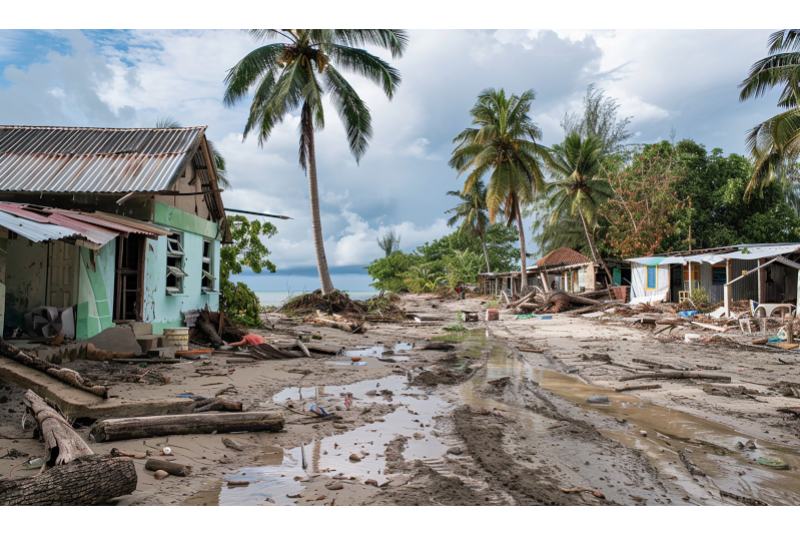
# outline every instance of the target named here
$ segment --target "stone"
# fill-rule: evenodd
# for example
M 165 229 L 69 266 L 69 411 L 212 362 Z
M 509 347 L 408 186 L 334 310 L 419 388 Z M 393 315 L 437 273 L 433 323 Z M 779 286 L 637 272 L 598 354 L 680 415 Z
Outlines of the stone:
M 325 487 L 329 490 L 342 490 L 343 488 L 343 484 L 339 482 L 335 482 L 337 483 L 332 483 L 328 485 Z
M 169 476 L 169 475 L 166 471 L 162 470 L 158 470 L 154 472 L 154 478 L 157 480 L 161 480 Z
M 421 440 L 425 438 L 424 435 L 423 435 L 419 433 L 414 433 L 413 436 L 414 439 L 417 440 Z
M 368 479 L 364 482 L 366 486 L 367 485 L 371 485 L 377 487 L 378 487 L 378 483 L 376 480 L 372 479 Z
M 590 396 L 587 400 L 588 403 L 599 404 L 605 404 L 609 403 L 609 398 L 605 396 L 593 395 L 595 396 Z
M 406 485 L 410 481 L 411 477 L 410 475 L 402 474 L 391 478 L 389 485 L 391 487 L 400 487 Z
M 114 327 L 107 329 L 87 340 L 97 349 L 113 352 L 134 352 L 136 356 L 143 353 L 141 347 L 137 341 L 132 329 L 128 327 Z
M 447 450 L 447 453 L 450 454 L 455 455 L 459 455 L 463 454 L 463 450 L 459 447 L 455 446 L 457 447 L 452 447 Z
M 353 462 L 360 462 L 361 460 L 361 458 L 357 455 L 353 453 L 349 456 L 349 460 Z

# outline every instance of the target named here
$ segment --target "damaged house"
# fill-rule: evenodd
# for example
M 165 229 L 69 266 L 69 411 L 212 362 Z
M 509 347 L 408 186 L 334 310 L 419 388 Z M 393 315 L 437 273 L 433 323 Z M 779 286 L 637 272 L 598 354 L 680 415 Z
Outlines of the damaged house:
M 601 264 L 570 248 L 558 248 L 538 260 L 533 267 L 528 269 L 527 273 L 529 286 L 535 286 L 546 291 L 559 290 L 574 294 L 586 292 L 592 292 L 606 288 L 607 278 Z M 510 295 L 519 294 L 521 273 L 516 271 L 504 273 L 485 273 L 479 275 L 479 287 L 482 292 L 488 294 L 498 294 L 503 291 Z M 615 285 L 622 284 L 622 269 L 615 267 L 613 273 Z
M 150 324 L 155 334 L 184 325 L 183 312 L 206 307 L 217 311 L 219 303 L 220 244 L 231 241 L 205 127 L 126 129 L 0 126 L 0 320 L 5 338 L 15 336 L 48 337 L 63 332 L 68 338 L 87 339 L 116 324 L 142 322 Z
M 632 272 L 632 303 L 663 301 L 679 303 L 692 296 L 692 292 L 701 289 L 705 292 L 711 304 L 723 302 L 727 315 L 732 301 L 751 300 L 768 310 L 785 303 L 796 304 L 798 296 L 798 273 L 800 269 L 800 243 L 778 244 L 745 244 L 701 250 L 679 251 L 653 256 L 629 259 Z

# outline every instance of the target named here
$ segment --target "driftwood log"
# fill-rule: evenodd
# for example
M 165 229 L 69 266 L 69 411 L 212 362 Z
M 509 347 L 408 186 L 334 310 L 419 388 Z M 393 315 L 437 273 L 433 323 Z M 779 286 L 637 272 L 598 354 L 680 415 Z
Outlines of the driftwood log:
M 710 374 L 703 372 L 665 372 L 663 373 L 651 373 L 620 377 L 618 381 L 626 381 L 642 379 L 700 379 L 727 382 L 731 382 L 731 377 L 717 374 Z
M 202 333 L 206 337 L 209 342 L 215 349 L 218 348 L 224 344 L 220 336 L 217 332 L 217 327 L 205 319 L 203 314 L 201 313 L 197 318 L 195 325 Z
M 113 498 L 130 494 L 136 489 L 137 477 L 134 464 L 129 457 L 118 457 L 91 455 L 79 457 L 70 463 L 58 466 L 36 477 L 17 479 L 0 478 L 0 505 L 33 505 L 40 506 L 63 505 L 92 505 L 104 502 Z
M 66 420 L 53 409 L 40 397 L 29 389 L 24 396 L 24 402 L 27 408 L 32 414 L 37 422 L 39 434 L 45 445 L 45 455 L 42 470 L 71 462 L 79 457 L 86 455 L 93 455 L 92 451 L 84 441 L 75 432 Z
M 195 403 L 195 413 L 200 413 L 210 411 L 235 411 L 239 412 L 243 410 L 242 402 L 233 401 L 218 397 L 193 396 L 191 398 Z
M 146 461 L 144 469 L 154 471 L 162 470 L 171 475 L 185 477 L 191 474 L 192 467 L 188 465 L 183 465 L 178 463 L 151 458 Z
M 95 442 L 123 440 L 175 435 L 198 434 L 246 432 L 276 432 L 284 429 L 284 421 L 282 415 L 262 412 L 249 412 L 245 413 L 208 413 L 181 415 L 170 415 L 106 420 L 96 422 L 89 433 Z
M 32 356 L 25 354 L 15 347 L 0 339 L 0 355 L 17 362 L 27 367 L 32 368 L 45 373 L 58 380 L 68 384 L 74 387 L 94 394 L 107 400 L 108 396 L 107 388 L 95 384 L 74 371 Z
M 266 360 L 276 360 L 291 359 L 306 356 L 303 354 L 280 349 L 269 344 L 266 343 L 262 344 L 250 346 L 248 348 L 250 355 L 257 359 Z

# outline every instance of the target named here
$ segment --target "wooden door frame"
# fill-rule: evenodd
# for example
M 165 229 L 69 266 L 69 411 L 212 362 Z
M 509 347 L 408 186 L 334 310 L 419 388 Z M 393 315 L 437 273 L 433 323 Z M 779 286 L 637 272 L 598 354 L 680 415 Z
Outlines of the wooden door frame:
M 114 323 L 120 323 L 134 321 L 141 321 L 143 316 L 145 253 L 145 244 L 147 240 L 143 235 L 137 234 L 129 234 L 128 237 L 120 236 L 117 241 L 117 247 L 114 262 L 114 307 L 112 313 L 112 318 Z M 135 307 L 136 311 L 134 319 L 123 318 L 119 318 L 122 301 L 122 286 L 121 279 L 132 274 L 137 273 L 138 288 Z M 138 240 L 138 267 L 135 271 L 131 269 L 126 269 L 124 273 L 118 268 L 118 264 L 121 262 L 124 249 L 123 241 L 132 237 Z M 124 311 L 124 305 L 121 309 Z

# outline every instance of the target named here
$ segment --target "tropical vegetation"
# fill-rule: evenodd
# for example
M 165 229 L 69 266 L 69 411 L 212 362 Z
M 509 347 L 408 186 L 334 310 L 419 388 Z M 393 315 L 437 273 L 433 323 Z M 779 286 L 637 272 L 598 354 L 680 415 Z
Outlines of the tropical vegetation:
M 752 177 L 748 192 L 762 188 L 767 183 L 777 177 L 783 178 L 789 181 L 797 181 L 799 170 L 797 163 L 800 152 L 800 29 L 777 30 L 770 35 L 767 42 L 769 55 L 752 65 L 747 77 L 740 85 L 740 101 L 763 96 L 772 88 L 783 86 L 777 103 L 782 112 L 757 125 L 747 135 L 746 144 L 754 161 Z
M 243 135 L 257 133 L 259 145 L 267 141 L 278 124 L 284 121 L 290 112 L 300 109 L 299 139 L 299 163 L 308 176 L 314 246 L 322 293 L 327 294 L 334 290 L 325 254 L 319 204 L 317 165 L 315 151 L 315 132 L 325 127 L 324 100 L 326 95 L 344 124 L 350 150 L 357 162 L 364 156 L 373 133 L 370 110 L 341 72 L 357 73 L 376 83 L 391 100 L 401 81 L 400 73 L 383 59 L 366 51 L 363 46 L 372 46 L 388 50 L 394 58 L 401 57 L 407 45 L 408 37 L 404 30 L 377 29 L 259 29 L 247 31 L 255 40 L 263 44 L 248 54 L 229 70 L 226 78 L 225 105 L 232 106 L 246 97 L 252 87 L 253 97 Z
M 475 105 L 470 111 L 473 127 L 467 128 L 452 141 L 457 144 L 449 163 L 451 167 L 457 170 L 459 176 L 466 174 L 466 180 L 463 190 L 464 195 L 474 190 L 478 182 L 488 175 L 488 183 L 486 187 L 486 205 L 489 221 L 494 223 L 501 210 L 508 226 L 516 222 L 519 238 L 522 291 L 527 287 L 527 270 L 526 247 L 522 209 L 531 204 L 544 186 L 544 177 L 540 162 L 549 159 L 548 150 L 537 142 L 541 137 L 541 130 L 531 119 L 529 112 L 536 93 L 531 89 L 518 96 L 514 94 L 507 95 L 503 89 L 488 88 L 481 92 Z

